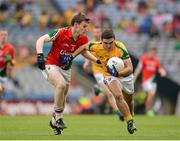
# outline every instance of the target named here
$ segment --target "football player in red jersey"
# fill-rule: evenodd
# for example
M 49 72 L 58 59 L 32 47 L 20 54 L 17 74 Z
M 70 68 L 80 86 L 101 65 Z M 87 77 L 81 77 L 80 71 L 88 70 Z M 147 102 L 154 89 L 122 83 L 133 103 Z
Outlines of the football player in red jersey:
M 44 35 L 39 38 L 36 43 L 36 47 L 38 62 L 38 67 L 42 70 L 44 75 L 51 84 L 55 87 L 54 100 L 54 113 L 52 118 L 50 122 L 50 126 L 56 131 L 56 134 L 61 134 L 62 129 L 67 128 L 67 127 L 63 121 L 63 112 L 65 104 L 67 92 L 68 90 L 69 84 L 71 80 L 71 67 L 73 59 L 74 58 L 79 54 L 81 54 L 88 59 L 98 64 L 102 63 L 88 51 L 84 48 L 88 45 L 88 39 L 86 35 L 85 34 L 87 31 L 89 22 L 89 18 L 87 18 L 85 14 L 81 13 L 78 13 L 72 17 L 71 26 L 63 28 L 57 29 L 55 29 Z M 45 62 L 43 52 L 43 47 L 45 42 L 52 42 L 52 47 Z
M 154 47 L 148 50 L 147 54 L 141 57 L 138 65 L 136 69 L 135 68 L 134 76 L 135 80 L 134 78 L 135 82 L 137 78 L 141 71 L 142 69 L 142 85 L 143 89 L 147 94 L 146 103 L 145 101 L 146 114 L 150 116 L 154 116 L 154 113 L 152 109 L 153 108 L 156 91 L 157 87 L 156 76 L 158 71 L 163 78 L 166 74 L 166 73 L 165 69 L 162 66 L 158 57 L 157 56 L 157 49 L 158 48 Z
M 12 44 L 8 42 L 8 31 L 5 29 L 0 29 L 0 94 L 4 93 L 4 84 L 7 79 L 7 68 L 9 63 L 12 67 L 13 66 L 15 62 L 14 57 L 14 48 Z

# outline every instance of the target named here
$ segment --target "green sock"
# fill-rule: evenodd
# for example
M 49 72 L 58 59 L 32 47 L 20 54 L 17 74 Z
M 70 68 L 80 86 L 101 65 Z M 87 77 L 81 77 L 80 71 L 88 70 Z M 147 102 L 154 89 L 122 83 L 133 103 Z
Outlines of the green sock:
M 119 116 L 123 116 L 123 115 L 119 110 L 115 110 L 114 113 L 115 115 Z
M 95 94 L 98 95 L 101 93 L 102 93 L 102 89 L 97 85 L 94 86 L 95 90 Z

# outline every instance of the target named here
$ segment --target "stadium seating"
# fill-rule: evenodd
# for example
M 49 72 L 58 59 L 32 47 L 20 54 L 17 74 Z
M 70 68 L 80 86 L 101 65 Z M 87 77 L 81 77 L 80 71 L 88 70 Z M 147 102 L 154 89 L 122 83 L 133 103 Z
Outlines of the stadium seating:
M 148 34 L 144 33 L 141 34 L 137 33 L 130 35 L 125 31 L 122 32 L 117 26 L 121 20 L 125 17 L 130 20 L 133 17 L 137 17 L 137 22 L 141 27 L 141 23 L 144 18 L 138 11 L 133 11 L 126 9 L 118 9 L 116 6 L 115 0 L 112 0 L 111 4 L 98 3 L 93 12 L 99 15 L 104 14 L 109 18 L 116 35 L 117 39 L 120 39 L 127 46 L 129 51 L 134 57 L 138 58 L 145 53 L 148 48 L 154 46 L 158 47 L 159 52 L 157 53 L 166 69 L 169 69 L 168 64 L 169 60 L 173 65 L 175 70 L 172 72 L 176 72 L 176 75 L 172 74 L 167 76 L 180 85 L 180 71 L 178 71 L 180 66 L 180 51 L 176 51 L 174 47 L 175 47 L 175 38 L 172 38 L 160 35 L 160 37 L 155 38 L 151 38 Z M 52 87 L 46 82 L 42 76 L 40 71 L 36 68 L 30 66 L 23 68 L 16 70 L 16 76 L 23 88 L 22 90 L 16 90 L 16 93 L 18 93 L 19 97 L 34 99 L 52 99 L 53 94 L 52 93 Z M 51 29 L 47 27 L 44 31 L 39 30 L 38 18 L 43 8 L 34 1 L 34 4 L 30 6 L 32 6 L 33 13 L 33 17 L 34 21 L 31 25 L 26 27 L 22 27 L 19 25 L 12 22 L 8 22 L 7 24 L 0 23 L 0 28 L 2 27 L 6 28 L 10 31 L 9 38 L 10 42 L 12 42 L 17 48 L 25 45 L 31 49 L 32 53 L 35 53 L 35 43 L 38 37 L 46 33 Z M 56 4 L 58 6 L 65 12 L 68 8 L 74 9 L 76 5 L 79 0 L 53 0 Z M 153 9 L 152 13 L 156 13 L 158 9 L 163 9 L 162 6 L 170 10 L 171 14 L 174 14 L 172 10 L 179 6 L 175 3 L 176 4 L 165 5 L 160 3 L 156 0 L 157 9 Z M 86 74 L 80 73 L 84 75 L 78 76 L 79 82 L 83 81 L 82 82 L 86 81 L 88 83 L 80 83 L 85 87 L 82 87 L 90 91 L 93 84 L 90 80 L 89 84 L 88 82 Z M 82 64 L 83 59 L 79 59 L 76 63 Z M 136 4 L 140 0 L 135 0 Z M 78 75 L 78 69 L 76 69 Z

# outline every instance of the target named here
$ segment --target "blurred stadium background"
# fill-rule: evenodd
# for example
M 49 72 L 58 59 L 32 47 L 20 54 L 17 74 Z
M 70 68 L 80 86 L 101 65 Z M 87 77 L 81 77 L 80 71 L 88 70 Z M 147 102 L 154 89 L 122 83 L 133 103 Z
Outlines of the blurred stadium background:
M 92 32 L 93 24 L 99 24 L 103 27 L 112 27 L 116 34 L 116 38 L 121 40 L 127 46 L 132 58 L 134 67 L 136 67 L 139 57 L 145 53 L 147 49 L 153 46 L 158 47 L 158 56 L 162 62 L 168 73 L 167 78 L 162 78 L 158 77 L 158 96 L 154 108 L 157 113 L 161 115 L 173 114 L 180 115 L 180 36 L 180 2 L 177 0 L 0 0 L 0 28 L 7 28 L 9 31 L 9 41 L 15 46 L 16 54 L 16 61 L 14 77 L 9 79 L 6 85 L 7 88 L 5 93 L 0 96 L 0 114 L 15 115 L 50 115 L 53 107 L 53 89 L 45 80 L 42 75 L 40 70 L 36 66 L 36 61 L 35 44 L 38 37 L 46 33 L 53 28 L 68 26 L 72 16 L 76 12 L 81 11 L 85 11 L 92 21 L 89 31 L 89 38 L 92 39 Z M 91 71 L 85 72 L 82 68 L 83 59 L 80 55 L 75 61 L 73 68 L 73 73 L 71 86 L 69 90 L 65 112 L 67 114 L 76 114 L 91 113 L 110 114 L 113 113 L 106 99 L 102 94 L 98 97 L 94 96 L 93 87 L 95 81 L 92 76 Z M 135 109 L 135 113 L 140 114 L 144 114 L 144 106 L 143 104 L 145 96 L 141 89 L 140 79 L 135 85 L 136 89 L 135 101 L 136 105 Z M 46 44 L 44 48 L 46 53 L 47 53 L 52 44 Z

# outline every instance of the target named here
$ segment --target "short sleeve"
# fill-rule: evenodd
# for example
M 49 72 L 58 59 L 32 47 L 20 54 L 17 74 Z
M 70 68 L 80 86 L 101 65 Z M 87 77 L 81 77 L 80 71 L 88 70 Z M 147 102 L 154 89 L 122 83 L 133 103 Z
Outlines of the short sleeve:
M 102 43 L 98 41 L 92 42 L 94 41 L 91 41 L 88 46 L 88 50 L 92 52 L 94 51 L 95 47 L 101 45 Z
M 15 51 L 13 45 L 9 43 L 8 46 L 8 52 L 13 60 L 15 57 Z
M 121 52 L 123 52 L 122 59 L 124 60 L 130 58 L 130 56 L 126 47 L 122 42 L 117 41 L 116 44 L 116 45 Z
M 10 54 L 12 58 L 13 59 L 14 59 L 15 53 L 14 48 L 11 48 L 10 53 Z
M 50 37 L 52 41 L 57 35 L 59 30 L 58 29 L 54 29 L 49 32 L 48 33 L 48 34 Z

